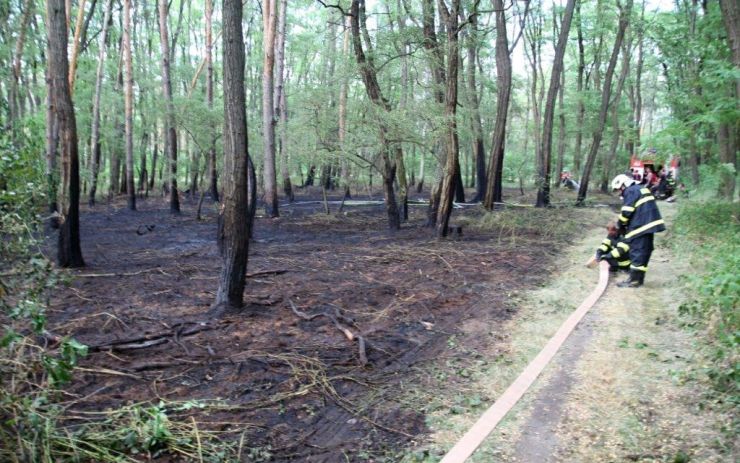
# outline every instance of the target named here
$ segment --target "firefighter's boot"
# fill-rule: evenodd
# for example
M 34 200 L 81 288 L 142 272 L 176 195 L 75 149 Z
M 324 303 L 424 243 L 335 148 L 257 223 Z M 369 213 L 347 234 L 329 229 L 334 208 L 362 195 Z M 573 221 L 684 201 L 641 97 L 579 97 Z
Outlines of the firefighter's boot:
M 618 287 L 625 287 L 636 288 L 642 286 L 644 281 L 645 272 L 637 270 L 631 270 L 628 279 L 624 281 L 617 284 Z

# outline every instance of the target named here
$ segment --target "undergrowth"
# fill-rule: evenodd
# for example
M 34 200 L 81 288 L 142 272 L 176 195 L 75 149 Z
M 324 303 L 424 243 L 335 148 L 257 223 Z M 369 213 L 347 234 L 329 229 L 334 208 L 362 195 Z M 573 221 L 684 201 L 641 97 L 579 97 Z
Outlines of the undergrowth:
M 14 148 L 5 138 L 0 137 L 0 303 L 0 462 L 109 462 L 138 461 L 163 455 L 178 455 L 181 459 L 204 462 L 236 461 L 244 442 L 224 444 L 215 433 L 201 430 L 189 410 L 208 408 L 208 403 L 174 403 L 138 404 L 90 414 L 74 407 L 85 398 L 65 392 L 64 386 L 73 381 L 77 364 L 87 353 L 87 347 L 72 338 L 54 336 L 47 331 L 46 308 L 53 289 L 63 282 L 63 276 L 42 253 L 39 244 L 43 218 L 39 213 L 46 197 L 39 148 L 28 145 L 25 151 Z
M 686 277 L 688 300 L 680 306 L 680 312 L 687 324 L 705 333 L 703 345 L 706 355 L 706 364 L 703 371 L 714 387 L 719 402 L 735 407 L 740 403 L 739 385 L 740 377 L 740 325 L 739 321 L 740 297 L 740 247 L 740 203 L 716 201 L 709 202 L 689 201 L 681 205 L 675 224 L 675 252 L 687 254 L 695 271 Z M 727 431 L 734 433 L 740 428 L 740 421 L 736 418 L 732 430 Z
M 537 240 L 547 242 L 565 241 L 570 242 L 582 229 L 594 226 L 605 225 L 614 215 L 609 208 L 588 209 L 571 207 L 551 208 L 518 207 L 485 213 L 470 224 L 475 228 L 497 233 L 499 242 L 509 242 L 515 245 L 517 241 L 530 240 Z

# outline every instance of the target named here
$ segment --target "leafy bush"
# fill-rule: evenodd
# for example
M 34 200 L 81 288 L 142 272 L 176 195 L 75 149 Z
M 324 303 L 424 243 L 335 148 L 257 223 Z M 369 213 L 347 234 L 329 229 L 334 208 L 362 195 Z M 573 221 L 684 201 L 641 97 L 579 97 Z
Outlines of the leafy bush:
M 70 403 L 65 401 L 61 387 L 73 380 L 76 364 L 87 352 L 87 347 L 73 339 L 56 337 L 47 331 L 46 307 L 52 291 L 61 283 L 61 275 L 42 253 L 38 239 L 43 217 L 39 214 L 46 197 L 43 169 L 38 150 L 28 143 L 23 150 L 17 149 L 0 135 L 0 260 L 3 264 L 0 270 L 0 461 L 49 462 L 80 461 L 112 462 L 141 461 L 140 454 L 150 458 L 165 454 L 177 454 L 186 460 L 215 462 L 235 460 L 236 444 L 222 443 L 213 432 L 201 430 L 188 410 L 208 406 L 197 403 L 173 404 L 137 404 L 95 414 L 89 421 L 70 420 L 68 415 Z
M 687 253 L 695 270 L 688 278 L 690 299 L 680 307 L 681 313 L 697 326 L 706 330 L 710 364 L 706 372 L 718 391 L 729 394 L 730 401 L 739 402 L 738 385 L 740 378 L 740 326 L 738 312 L 740 301 L 740 254 L 738 247 L 740 240 L 740 203 L 716 202 L 687 202 L 682 205 L 676 221 L 677 243 L 677 252 Z

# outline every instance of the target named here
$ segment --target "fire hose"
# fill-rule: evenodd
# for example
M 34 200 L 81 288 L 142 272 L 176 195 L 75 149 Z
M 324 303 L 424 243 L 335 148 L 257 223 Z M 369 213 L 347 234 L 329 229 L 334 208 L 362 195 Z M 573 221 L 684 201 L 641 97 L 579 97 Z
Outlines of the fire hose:
M 470 457 L 497 425 L 526 392 L 552 359 L 579 322 L 598 300 L 607 287 L 609 275 L 609 264 L 603 260 L 599 265 L 599 280 L 597 286 L 569 317 L 564 322 L 543 348 L 511 385 L 504 392 L 498 399 L 477 421 L 444 457 L 440 463 L 463 463 Z

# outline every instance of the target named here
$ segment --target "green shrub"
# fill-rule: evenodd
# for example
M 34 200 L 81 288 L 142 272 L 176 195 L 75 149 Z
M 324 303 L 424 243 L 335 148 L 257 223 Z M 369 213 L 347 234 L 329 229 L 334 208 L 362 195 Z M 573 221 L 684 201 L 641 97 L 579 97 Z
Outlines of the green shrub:
M 676 234 L 676 252 L 685 253 L 690 257 L 693 271 L 687 278 L 690 298 L 680 307 L 680 312 L 693 324 L 706 332 L 709 363 L 706 373 L 718 391 L 728 394 L 731 401 L 738 402 L 738 382 L 740 378 L 740 327 L 738 316 L 740 305 L 740 254 L 738 246 L 740 242 L 740 204 L 727 202 L 696 202 L 690 201 L 681 205 L 675 226 Z

